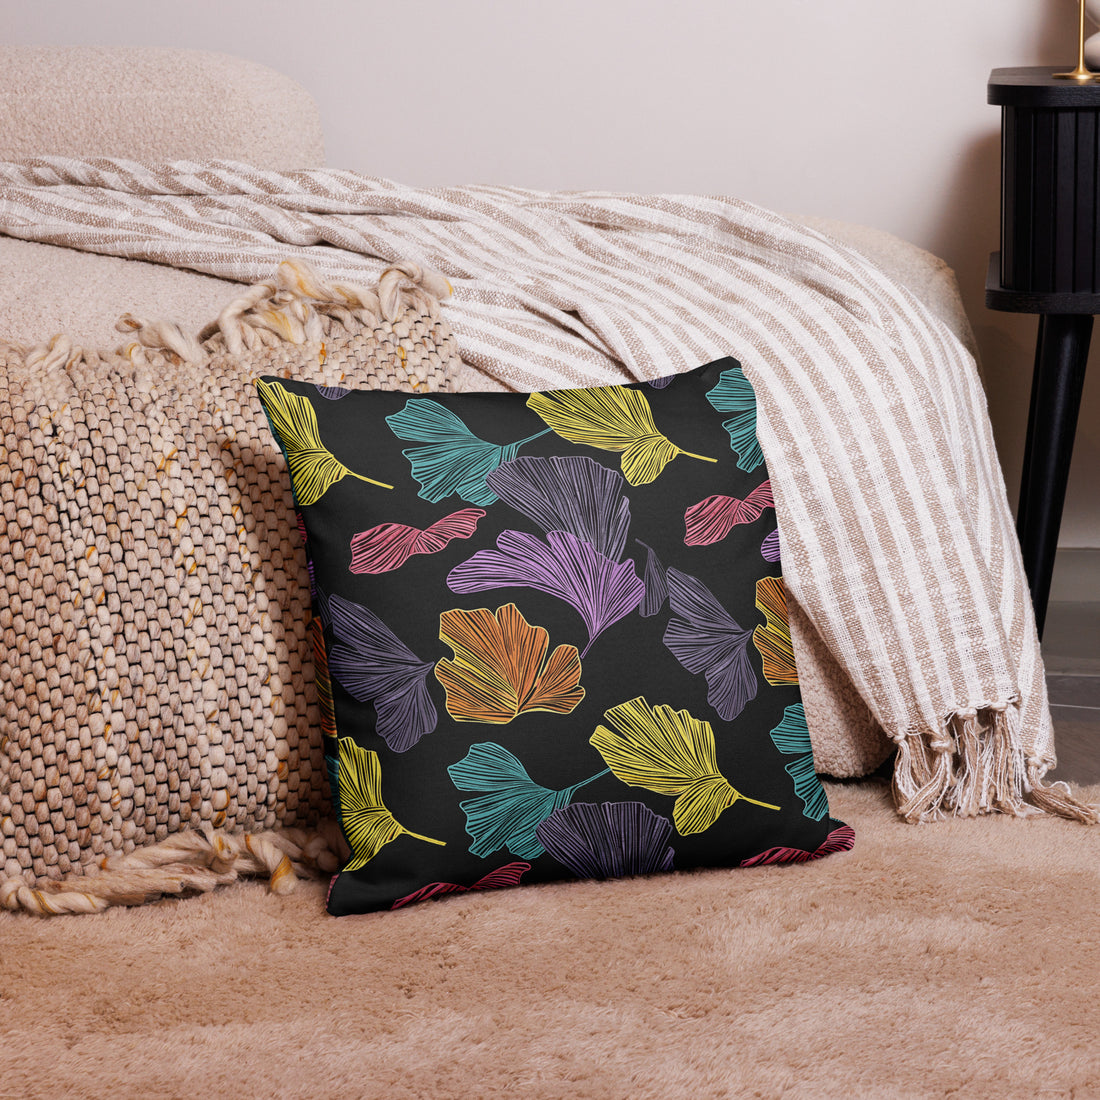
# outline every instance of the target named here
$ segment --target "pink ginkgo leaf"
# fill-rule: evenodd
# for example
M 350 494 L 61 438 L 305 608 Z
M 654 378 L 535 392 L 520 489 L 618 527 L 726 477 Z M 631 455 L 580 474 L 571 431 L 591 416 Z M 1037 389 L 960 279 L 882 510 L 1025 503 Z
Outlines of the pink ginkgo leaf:
M 749 493 L 743 500 L 725 495 L 714 495 L 688 508 L 685 513 L 685 544 L 691 546 L 711 545 L 724 539 L 735 525 L 754 522 L 766 508 L 774 507 L 771 483 L 767 479 Z
M 455 538 L 468 538 L 475 532 L 479 520 L 487 514 L 480 508 L 465 508 L 440 519 L 424 530 L 398 523 L 386 523 L 357 534 L 351 540 L 352 557 L 349 571 L 358 574 L 378 574 L 399 569 L 412 555 L 437 553 Z
M 850 826 L 844 825 L 831 831 L 822 843 L 814 852 L 788 847 L 775 847 L 764 851 L 741 862 L 740 866 L 745 867 L 784 863 L 800 863 L 818 859 L 830 854 L 849 850 L 854 846 L 855 836 L 854 830 Z
M 431 899 L 442 895 L 508 887 L 519 885 L 523 875 L 532 867 L 529 862 L 517 861 L 502 866 L 490 872 L 469 887 L 453 883 L 435 882 L 427 885 L 414 892 L 395 901 L 390 908 L 394 910 L 407 905 Z

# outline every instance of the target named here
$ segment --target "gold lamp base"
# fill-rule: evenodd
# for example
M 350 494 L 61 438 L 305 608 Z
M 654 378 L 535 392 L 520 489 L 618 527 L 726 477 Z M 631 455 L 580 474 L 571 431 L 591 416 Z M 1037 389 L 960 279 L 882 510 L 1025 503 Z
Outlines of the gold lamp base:
M 1084 57 L 1085 27 L 1085 0 L 1079 0 L 1079 35 L 1077 67 L 1072 72 L 1053 73 L 1052 77 L 1072 79 L 1082 83 L 1095 80 L 1100 77 L 1100 73 L 1094 73 L 1085 66 Z
M 1053 73 L 1051 77 L 1074 79 L 1082 83 L 1100 79 L 1100 73 L 1094 72 L 1086 68 L 1079 68 L 1069 72 Z

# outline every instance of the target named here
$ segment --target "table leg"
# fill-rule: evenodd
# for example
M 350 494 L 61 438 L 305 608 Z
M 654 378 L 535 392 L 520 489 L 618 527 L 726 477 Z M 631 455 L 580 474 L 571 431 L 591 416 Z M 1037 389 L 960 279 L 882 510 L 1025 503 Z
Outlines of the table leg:
M 1092 316 L 1085 314 L 1046 314 L 1040 316 L 1023 471 L 1017 519 L 1017 527 L 1040 638 L 1044 624 L 1093 322 Z

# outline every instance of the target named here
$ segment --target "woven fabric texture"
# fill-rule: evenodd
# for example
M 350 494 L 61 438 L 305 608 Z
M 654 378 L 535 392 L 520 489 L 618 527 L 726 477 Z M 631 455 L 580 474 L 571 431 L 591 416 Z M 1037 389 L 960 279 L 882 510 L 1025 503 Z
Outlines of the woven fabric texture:
M 310 823 L 327 807 L 323 754 L 311 668 L 309 581 L 282 454 L 271 439 L 251 380 L 260 373 L 336 385 L 449 391 L 461 364 L 436 299 L 449 291 L 446 282 L 410 264 L 389 268 L 374 291 L 323 283 L 301 265 L 283 264 L 274 280 L 248 289 L 197 339 L 172 326 L 125 317 L 119 326 L 135 339 L 113 353 L 84 352 L 62 337 L 35 349 L 0 347 L 0 563 L 6 588 L 0 602 L 0 819 L 4 856 L 0 880 L 48 881 L 194 826 L 254 830 Z

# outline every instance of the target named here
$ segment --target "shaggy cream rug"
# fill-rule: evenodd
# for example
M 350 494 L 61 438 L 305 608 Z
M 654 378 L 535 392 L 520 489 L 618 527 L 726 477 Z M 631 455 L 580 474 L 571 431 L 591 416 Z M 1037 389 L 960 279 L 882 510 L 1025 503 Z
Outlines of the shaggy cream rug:
M 86 917 L 0 916 L 0 1097 L 133 1097 L 532 1098 L 909 1097 L 1016 1098 L 1100 1096 L 1100 831 L 1052 818 L 992 818 L 910 827 L 895 817 L 884 782 L 828 785 L 833 812 L 856 828 L 856 849 L 815 863 L 600 883 L 577 883 L 455 897 L 391 913 L 336 919 L 322 913 L 324 883 L 304 883 L 289 897 L 271 896 L 257 883 L 240 884 L 206 896 Z

